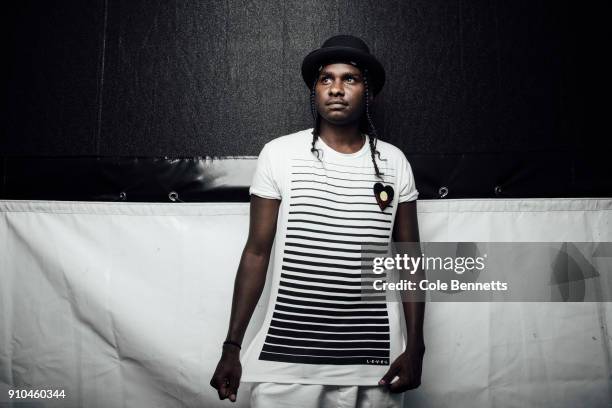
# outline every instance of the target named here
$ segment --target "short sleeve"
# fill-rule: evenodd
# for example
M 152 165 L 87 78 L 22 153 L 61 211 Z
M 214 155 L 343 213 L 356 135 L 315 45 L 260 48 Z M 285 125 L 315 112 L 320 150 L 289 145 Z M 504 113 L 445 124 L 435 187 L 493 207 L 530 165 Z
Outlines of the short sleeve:
M 418 198 L 418 192 L 416 188 L 415 182 L 411 167 L 403 152 L 400 152 L 400 158 L 398 176 L 399 174 L 398 181 L 399 194 L 398 197 L 399 203 L 413 201 Z
M 281 199 L 281 195 L 279 187 L 275 177 L 271 154 L 270 151 L 270 145 L 266 144 L 260 153 L 258 158 L 256 170 L 253 179 L 249 192 L 251 195 L 255 195 L 269 199 Z

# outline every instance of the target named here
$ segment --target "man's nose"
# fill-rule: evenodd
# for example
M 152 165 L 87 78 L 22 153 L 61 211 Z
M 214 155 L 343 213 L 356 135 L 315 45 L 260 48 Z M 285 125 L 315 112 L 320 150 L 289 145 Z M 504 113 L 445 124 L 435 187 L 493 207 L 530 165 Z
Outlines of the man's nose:
M 333 95 L 343 95 L 344 93 L 343 84 L 341 80 L 339 81 L 334 81 L 329 89 L 330 89 L 330 94 Z

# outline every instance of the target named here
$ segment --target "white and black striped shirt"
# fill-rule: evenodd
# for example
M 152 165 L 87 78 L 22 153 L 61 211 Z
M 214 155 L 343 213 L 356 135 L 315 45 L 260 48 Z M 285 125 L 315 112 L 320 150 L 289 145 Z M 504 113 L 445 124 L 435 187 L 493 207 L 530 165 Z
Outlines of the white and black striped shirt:
M 384 254 L 391 239 L 395 213 L 398 203 L 416 199 L 417 194 L 409 164 L 400 150 L 379 140 L 377 146 L 381 157 L 377 163 L 384 179 L 376 178 L 367 141 L 358 152 L 347 154 L 338 153 L 318 139 L 319 159 L 310 152 L 311 132 L 307 130 L 272 141 L 262 150 L 250 194 L 281 200 L 272 268 L 272 292 L 265 323 L 246 354 L 246 381 L 274 381 L 283 382 L 304 381 L 309 371 L 318 383 L 340 384 L 354 377 L 378 379 L 392 360 L 401 350 L 400 331 L 398 305 L 388 303 L 383 293 L 364 290 L 373 276 L 364 273 L 363 263 L 376 254 Z M 387 186 L 394 197 L 383 210 L 376 199 L 373 188 L 377 182 Z

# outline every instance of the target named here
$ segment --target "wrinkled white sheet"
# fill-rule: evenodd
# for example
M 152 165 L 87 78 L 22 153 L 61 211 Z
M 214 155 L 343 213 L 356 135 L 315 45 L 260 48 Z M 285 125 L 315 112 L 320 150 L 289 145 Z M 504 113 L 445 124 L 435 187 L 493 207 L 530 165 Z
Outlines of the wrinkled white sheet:
M 202 407 L 231 406 L 228 401 L 221 403 L 209 384 L 227 328 L 234 275 L 248 228 L 248 204 L 169 204 L 0 201 L 0 405 L 8 400 L 7 389 L 65 389 L 66 399 L 40 401 L 44 407 Z M 608 331 L 612 314 L 611 303 L 430 303 L 426 313 L 426 355 L 421 389 L 406 394 L 407 407 L 609 407 L 612 403 L 610 356 L 612 340 Z M 444 200 L 419 202 L 419 220 L 422 241 L 612 241 L 612 200 L 578 199 L 533 200 Z M 246 337 L 251 338 L 261 319 L 266 298 L 264 293 Z M 235 406 L 248 407 L 249 386 L 243 383 Z

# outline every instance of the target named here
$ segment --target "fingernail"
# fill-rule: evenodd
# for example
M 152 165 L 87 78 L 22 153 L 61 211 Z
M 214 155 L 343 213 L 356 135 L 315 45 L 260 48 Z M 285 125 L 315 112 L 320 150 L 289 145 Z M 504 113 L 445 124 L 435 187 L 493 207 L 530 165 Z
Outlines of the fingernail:
M 380 380 L 379 383 L 379 385 L 384 385 L 385 383 L 385 381 L 384 380 Z
M 230 395 L 230 400 L 233 402 L 235 402 L 236 398 L 236 396 L 237 395 L 234 394 Z

